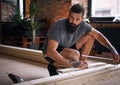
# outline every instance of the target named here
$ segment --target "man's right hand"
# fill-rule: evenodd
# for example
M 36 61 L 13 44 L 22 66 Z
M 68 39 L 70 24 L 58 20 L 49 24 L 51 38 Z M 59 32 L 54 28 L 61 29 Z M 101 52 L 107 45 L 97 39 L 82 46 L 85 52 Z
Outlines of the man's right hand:
M 85 61 L 81 61 L 81 63 L 79 67 L 81 67 L 83 69 L 88 69 L 88 63 Z

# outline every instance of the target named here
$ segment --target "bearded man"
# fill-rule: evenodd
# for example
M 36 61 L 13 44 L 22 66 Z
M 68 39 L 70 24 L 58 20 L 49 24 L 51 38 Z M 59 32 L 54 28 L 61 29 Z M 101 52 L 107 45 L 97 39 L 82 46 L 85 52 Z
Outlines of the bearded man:
M 57 70 L 57 66 L 55 65 L 62 65 L 66 67 L 72 67 L 85 69 L 88 68 L 88 64 L 86 60 L 87 60 L 86 56 L 81 56 L 84 55 L 89 55 L 89 54 L 94 43 L 95 39 L 101 44 L 107 48 L 109 49 L 112 54 L 113 58 L 115 62 L 119 62 L 119 55 L 117 51 L 116 50 L 105 36 L 100 32 L 95 29 L 90 25 L 84 21 L 84 11 L 85 11 L 84 7 L 79 4 L 74 4 L 71 8 L 68 17 L 65 19 L 63 19 L 59 20 L 52 25 L 48 32 L 45 44 L 43 46 L 43 52 L 45 56 L 45 60 L 46 59 L 50 62 L 48 65 L 48 70 L 50 74 L 50 76 L 56 75 L 58 74 L 56 70 Z

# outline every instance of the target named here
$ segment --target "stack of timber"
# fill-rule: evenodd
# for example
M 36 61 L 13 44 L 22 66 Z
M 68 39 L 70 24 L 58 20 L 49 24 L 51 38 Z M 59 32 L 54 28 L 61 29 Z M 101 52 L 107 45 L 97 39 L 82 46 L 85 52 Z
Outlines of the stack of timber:
M 43 78 L 34 80 L 28 81 L 22 83 L 14 84 L 15 85 L 120 85 L 120 80 L 119 82 L 120 76 L 120 65 L 117 66 L 109 64 L 103 64 L 105 65 L 101 64 L 103 65 L 93 67 L 93 68 L 91 67 L 87 69 L 74 71 L 65 73 L 50 77 Z
M 64 73 L 65 69 L 58 69 L 58 71 L 62 72 L 59 75 L 48 77 L 38 79 L 27 81 L 26 81 L 22 83 L 12 84 L 15 85 L 120 85 L 120 65 L 116 66 L 117 65 L 108 64 L 99 62 L 99 63 L 90 64 L 88 69 L 84 69 L 72 68 L 65 68 L 68 70 L 65 72 Z M 42 62 L 40 63 L 45 63 L 45 64 L 47 63 L 43 57 L 43 55 L 41 51 L 36 51 L 23 48 L 19 48 L 10 46 L 0 45 L 0 53 L 4 53 L 10 55 L 12 55 L 16 57 L 28 59 L 35 61 Z M 72 71 L 67 71 L 70 70 L 71 70 L 72 69 Z

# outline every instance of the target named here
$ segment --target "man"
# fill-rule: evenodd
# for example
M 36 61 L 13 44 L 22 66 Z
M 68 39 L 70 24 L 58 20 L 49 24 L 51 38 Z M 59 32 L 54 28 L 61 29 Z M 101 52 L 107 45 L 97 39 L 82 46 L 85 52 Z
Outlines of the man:
M 88 24 L 85 22 L 83 17 L 85 9 L 84 11 L 84 9 L 80 4 L 76 4 L 71 7 L 68 18 L 57 21 L 49 30 L 47 36 L 46 42 L 43 47 L 43 52 L 45 56 L 46 59 L 50 62 L 48 65 L 48 70 L 51 76 L 59 74 L 56 72 L 57 68 L 57 65 L 62 65 L 66 67 L 74 67 L 79 68 L 79 67 L 84 69 L 88 68 L 88 64 L 86 60 L 87 58 L 84 56 L 82 55 L 89 55 L 91 49 L 95 39 L 100 42 L 103 46 L 107 47 L 111 52 L 114 60 L 114 62 L 119 62 L 119 55 L 115 48 L 114 48 L 104 35 L 93 28 Z

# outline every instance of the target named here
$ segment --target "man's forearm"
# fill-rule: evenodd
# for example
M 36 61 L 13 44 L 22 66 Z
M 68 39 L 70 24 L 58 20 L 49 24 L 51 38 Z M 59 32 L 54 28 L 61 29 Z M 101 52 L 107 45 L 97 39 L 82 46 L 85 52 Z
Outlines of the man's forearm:
M 107 38 L 101 33 L 100 33 L 98 37 L 95 39 L 104 46 L 111 50 L 112 49 L 114 48 Z
M 91 32 L 89 34 L 95 38 L 98 42 L 109 49 L 113 47 L 107 38 L 100 32 L 93 28 Z
M 116 53 L 117 53 L 117 51 L 114 47 L 109 41 L 103 34 L 100 34 L 98 38 L 96 40 L 102 44 L 102 45 L 106 47 L 111 51 L 109 52 Z

